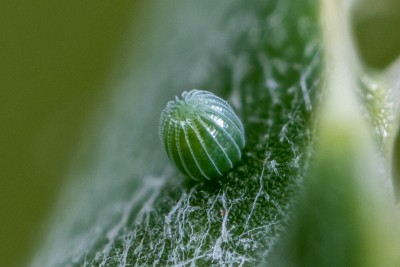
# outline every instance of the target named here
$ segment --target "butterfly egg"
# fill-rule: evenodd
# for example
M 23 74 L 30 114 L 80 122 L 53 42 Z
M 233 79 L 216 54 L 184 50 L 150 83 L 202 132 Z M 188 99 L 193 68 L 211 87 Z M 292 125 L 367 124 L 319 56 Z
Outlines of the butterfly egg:
M 224 100 L 209 92 L 200 90 L 192 90 L 191 92 L 182 92 L 182 99 L 176 97 L 175 101 L 168 102 L 166 107 L 161 114 L 159 133 L 161 140 L 169 158 L 173 163 L 183 174 L 196 180 L 210 180 L 222 176 L 228 172 L 241 158 L 242 151 L 245 145 L 245 140 L 244 129 L 242 123 L 229 104 Z

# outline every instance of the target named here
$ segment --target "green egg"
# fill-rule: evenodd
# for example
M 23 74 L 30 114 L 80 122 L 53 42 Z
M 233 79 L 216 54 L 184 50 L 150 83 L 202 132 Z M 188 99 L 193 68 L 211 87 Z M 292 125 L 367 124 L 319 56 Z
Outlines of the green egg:
M 245 145 L 245 138 L 244 129 L 242 123 L 229 104 L 224 100 L 209 92 L 200 90 L 192 90 L 191 92 L 182 92 L 182 99 L 176 97 L 175 101 L 168 102 L 166 108 L 162 111 L 161 116 L 159 132 L 160 138 L 167 153 L 169 158 L 180 171 L 187 176 L 195 180 L 211 180 L 223 176 L 241 159 L 242 151 Z

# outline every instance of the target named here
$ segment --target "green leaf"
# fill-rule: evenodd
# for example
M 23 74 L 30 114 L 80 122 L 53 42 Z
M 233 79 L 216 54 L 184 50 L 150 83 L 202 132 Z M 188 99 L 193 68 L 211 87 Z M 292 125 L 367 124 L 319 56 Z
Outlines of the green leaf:
M 110 83 L 110 108 L 98 112 L 93 129 L 86 140 L 96 149 L 89 155 L 90 160 L 73 169 L 46 230 L 44 242 L 32 262 L 32 266 L 151 266 L 183 266 L 238 265 L 253 266 L 267 256 L 286 229 L 290 229 L 291 215 L 299 196 L 312 156 L 316 121 L 320 119 L 318 105 L 322 91 L 323 38 L 319 20 L 319 1 L 270 0 L 266 1 L 201 1 L 149 2 L 151 21 L 140 33 L 140 41 L 135 39 L 136 49 L 127 44 L 126 53 Z M 242 160 L 230 173 L 217 182 L 197 183 L 182 176 L 169 162 L 158 138 L 159 115 L 166 103 L 184 90 L 194 89 L 208 90 L 227 100 L 236 110 L 244 124 L 246 135 L 246 146 Z M 337 142 L 332 145 L 343 146 Z
M 387 148 L 392 145 L 391 141 L 394 109 L 392 107 L 394 98 L 390 98 L 391 93 L 388 87 L 364 73 L 361 79 L 356 75 L 358 72 L 350 39 L 347 13 L 350 9 L 341 2 L 336 2 L 334 6 L 332 1 L 323 3 L 323 10 L 327 12 L 325 18 L 325 33 L 333 44 L 327 54 L 331 54 L 326 64 L 331 67 L 327 81 L 325 96 L 319 108 L 317 133 L 318 141 L 310 170 L 306 176 L 305 191 L 296 210 L 296 215 L 291 226 L 267 261 L 272 266 L 389 266 L 400 266 L 400 255 L 398 251 L 400 244 L 399 216 L 393 201 L 391 187 L 385 186 L 391 182 L 387 164 L 391 156 Z

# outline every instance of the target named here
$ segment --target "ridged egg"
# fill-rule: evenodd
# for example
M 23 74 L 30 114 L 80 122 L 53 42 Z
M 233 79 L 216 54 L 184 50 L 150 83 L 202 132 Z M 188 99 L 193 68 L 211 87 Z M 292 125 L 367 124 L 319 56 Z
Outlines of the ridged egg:
M 182 92 L 182 99 L 176 97 L 175 101 L 168 102 L 166 108 L 162 111 L 161 116 L 159 130 L 159 135 L 168 156 L 172 162 L 182 173 L 191 178 L 197 180 L 210 180 L 223 176 L 241 159 L 242 151 L 245 146 L 245 135 L 243 126 L 240 120 L 230 105 L 224 100 L 210 92 L 201 90 L 192 90 L 191 92 Z

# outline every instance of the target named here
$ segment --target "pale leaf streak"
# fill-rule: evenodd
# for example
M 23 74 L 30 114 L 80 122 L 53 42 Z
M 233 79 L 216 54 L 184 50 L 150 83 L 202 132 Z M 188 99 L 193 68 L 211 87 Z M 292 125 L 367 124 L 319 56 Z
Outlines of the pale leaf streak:
M 255 197 L 253 202 L 252 207 L 248 216 L 247 217 L 245 224 L 245 228 L 247 229 L 249 225 L 249 222 L 251 218 L 253 213 L 255 210 L 257 202 L 259 198 L 264 192 L 263 183 L 263 179 L 265 167 L 266 161 L 265 161 L 263 166 L 262 171 L 260 175 L 259 182 L 259 189 Z
M 165 218 L 165 222 L 167 226 L 169 226 L 172 220 L 172 218 L 175 214 L 178 209 L 179 211 L 179 209 L 182 205 L 183 200 L 187 197 L 186 193 L 182 193 L 182 194 L 179 200 L 172 208 L 168 214 Z M 170 228 L 167 232 L 168 235 L 170 235 Z
M 288 121 L 283 125 L 279 134 L 279 141 L 282 142 L 284 141 L 284 139 L 288 140 L 287 133 L 287 132 L 290 127 L 290 125 L 294 124 L 297 122 L 298 118 L 296 115 L 297 112 L 299 112 L 299 107 L 296 107 L 292 112 L 287 115 L 288 119 Z
M 188 266 L 189 263 L 193 263 L 197 260 L 202 259 L 200 258 L 205 258 L 210 252 L 211 251 L 207 251 L 203 254 L 198 256 L 194 256 L 194 257 L 186 261 L 183 261 L 175 264 L 174 266 L 179 267 L 184 266 Z M 194 264 L 193 266 L 195 266 Z
M 199 255 L 202 251 L 206 238 L 208 238 L 211 227 L 212 212 L 214 211 L 214 208 L 217 202 L 218 198 L 214 198 L 212 202 L 210 207 L 207 210 L 207 228 L 201 238 L 201 240 L 199 246 L 196 247 L 194 254 L 194 258 L 204 257 L 207 254 L 203 254 L 202 256 Z
M 179 211 L 179 215 L 178 220 L 180 216 L 181 218 L 179 224 L 178 223 L 179 229 L 179 240 L 177 241 L 181 242 L 184 239 L 185 235 L 185 226 L 187 219 L 186 221 L 186 216 L 193 210 L 191 206 L 190 205 L 190 200 L 194 193 L 196 189 L 195 190 L 195 187 L 191 189 L 187 197 L 185 198 L 183 208 Z
M 307 80 L 315 69 L 315 68 L 318 63 L 318 53 L 316 53 L 312 60 L 310 64 L 306 66 L 300 78 L 300 85 L 306 107 L 306 109 L 309 113 L 312 109 L 312 106 L 310 97 L 309 92 L 310 91 L 308 87 L 307 86 Z
M 224 192 L 221 197 L 221 202 L 223 206 L 224 210 L 224 215 L 222 223 L 221 231 L 221 235 L 222 241 L 227 241 L 229 237 L 229 233 L 227 229 L 228 217 L 231 206 L 227 207 L 227 204 L 225 192 Z
M 129 249 L 130 249 L 133 243 L 134 236 L 133 233 L 131 233 L 126 236 L 124 236 L 123 241 L 123 249 L 122 254 L 119 258 L 119 262 L 118 266 L 123 267 L 123 266 L 127 266 L 127 261 Z
M 131 199 L 127 204 L 124 210 L 120 220 L 112 229 L 107 232 L 108 241 L 103 249 L 102 262 L 98 265 L 102 266 L 106 266 L 107 261 L 110 252 L 114 244 L 116 239 L 123 228 L 127 226 L 128 219 L 131 215 L 133 208 L 143 201 L 143 199 L 150 193 L 148 192 L 154 191 L 150 197 L 143 206 L 142 210 L 139 212 L 138 217 L 139 218 L 141 213 L 146 210 L 152 207 L 154 200 L 158 194 L 160 189 L 165 183 L 165 176 L 159 178 L 150 176 L 145 179 L 145 183 L 137 193 L 133 195 Z
M 250 230 L 243 232 L 240 236 L 239 234 L 238 240 L 243 240 L 243 237 L 246 236 L 252 236 L 255 231 L 255 235 L 256 235 L 261 232 L 264 233 L 268 232 L 268 231 L 272 226 L 276 224 L 276 222 L 270 222 L 269 224 L 265 225 L 250 229 Z
M 164 183 L 164 180 L 162 184 L 160 183 L 158 186 L 154 187 L 153 193 L 152 194 L 144 204 L 138 214 L 135 222 L 137 223 L 135 224 L 140 224 L 145 220 L 142 218 L 145 218 L 146 225 L 148 225 L 150 217 L 150 215 L 149 215 L 153 208 L 153 205 L 156 199 L 160 192 L 161 187 Z M 147 180 L 152 180 L 148 178 L 147 178 Z

